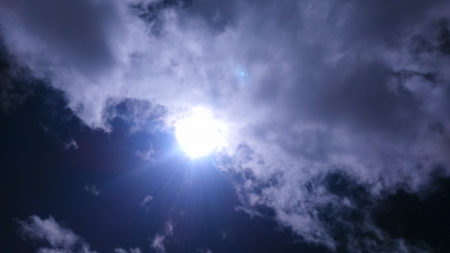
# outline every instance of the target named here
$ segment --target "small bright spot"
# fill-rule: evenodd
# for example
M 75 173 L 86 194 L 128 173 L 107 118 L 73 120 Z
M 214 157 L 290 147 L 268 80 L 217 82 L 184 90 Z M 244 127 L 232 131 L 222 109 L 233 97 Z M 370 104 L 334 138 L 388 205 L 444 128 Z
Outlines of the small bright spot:
M 246 84 L 249 80 L 249 74 L 246 69 L 242 66 L 240 65 L 236 65 L 234 68 L 234 73 L 237 80 L 243 84 Z
M 224 147 L 226 143 L 225 134 L 226 129 L 225 125 L 215 120 L 207 110 L 203 108 L 195 108 L 191 115 L 179 121 L 175 124 L 175 135 L 181 147 L 189 157 L 193 159 L 208 155 L 215 150 Z

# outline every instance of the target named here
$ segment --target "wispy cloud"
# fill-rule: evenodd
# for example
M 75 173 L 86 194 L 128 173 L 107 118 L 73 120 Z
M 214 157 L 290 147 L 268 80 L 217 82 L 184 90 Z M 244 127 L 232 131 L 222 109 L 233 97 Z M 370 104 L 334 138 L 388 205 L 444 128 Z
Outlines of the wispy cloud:
M 73 148 L 74 149 L 78 149 L 78 145 L 74 139 L 69 140 L 68 142 L 66 142 L 64 147 L 65 149 L 69 149 Z
M 141 253 L 141 250 L 138 248 L 131 248 L 128 250 L 126 250 L 121 248 L 117 248 L 113 251 L 115 251 L 115 253 Z
M 153 161 L 153 160 L 152 156 L 154 152 L 153 149 L 150 149 L 145 152 L 139 151 L 140 150 L 135 151 L 136 156 L 141 158 L 141 159 L 149 161 Z
M 156 234 L 151 241 L 152 241 L 151 246 L 153 248 L 159 253 L 165 253 L 166 251 L 165 247 L 166 239 L 172 237 L 174 234 L 174 229 L 175 225 L 172 220 L 168 220 L 164 225 L 164 229 L 162 234 Z
M 141 204 L 142 207 L 146 205 L 148 203 L 153 200 L 153 197 L 149 195 L 145 197 Z
M 230 232 L 226 230 L 222 229 L 220 232 L 221 236 L 223 240 L 231 240 L 230 236 Z
M 165 225 L 164 234 L 167 236 L 172 236 L 174 231 L 175 224 L 171 221 L 173 220 L 168 220 L 170 221 L 167 221 Z
M 197 249 L 196 252 L 201 253 L 213 253 L 213 251 L 209 249 Z
M 40 122 L 40 124 L 43 129 L 47 134 L 53 138 L 59 143 L 61 144 L 64 149 L 69 149 L 73 148 L 74 149 L 78 149 L 78 145 L 76 141 L 71 137 L 69 136 L 72 134 L 68 133 L 65 133 L 66 137 L 63 138 L 62 136 L 49 126 L 46 125 L 42 122 Z
M 38 216 L 30 216 L 27 221 L 18 221 L 19 225 L 19 231 L 25 239 L 29 239 L 34 242 L 45 243 L 44 245 L 37 249 L 37 253 L 98 253 L 96 251 L 91 250 L 89 244 L 84 241 L 84 239 L 77 235 L 71 230 L 61 225 L 51 216 L 47 219 L 43 219 Z M 117 248 L 113 251 L 116 253 L 141 253 L 140 248 L 129 248 L 128 250 L 121 248 Z
M 96 196 L 100 195 L 100 191 L 96 188 L 98 187 L 94 185 L 85 185 L 84 187 L 84 191 L 85 190 L 89 192 L 93 195 Z
M 62 226 L 55 221 L 51 216 L 47 219 L 42 219 L 37 216 L 32 216 L 26 221 L 19 221 L 19 229 L 23 236 L 32 240 L 35 241 L 45 242 L 48 246 L 39 248 L 37 252 L 42 253 L 95 253 L 95 251 L 91 251 L 89 245 L 81 238 L 75 234 L 69 229 Z

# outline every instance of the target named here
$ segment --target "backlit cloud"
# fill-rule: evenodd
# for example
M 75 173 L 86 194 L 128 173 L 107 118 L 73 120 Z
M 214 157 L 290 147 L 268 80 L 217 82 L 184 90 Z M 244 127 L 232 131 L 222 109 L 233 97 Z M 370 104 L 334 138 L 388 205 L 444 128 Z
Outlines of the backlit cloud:
M 289 227 L 306 241 L 324 244 L 333 249 L 337 247 L 334 221 L 346 228 L 344 232 L 349 234 L 348 247 L 369 250 L 407 249 L 405 242 L 385 237 L 372 222 L 369 214 L 361 213 L 360 223 L 351 223 L 345 212 L 358 209 L 362 204 L 348 192 L 333 188 L 334 180 L 348 180 L 349 184 L 364 190 L 367 209 L 386 194 L 400 188 L 417 193 L 429 183 L 431 173 L 438 169 L 448 176 L 450 145 L 448 109 L 449 104 L 449 57 L 450 6 L 447 1 L 416 2 L 348 1 L 179 1 L 175 4 L 164 4 L 160 1 L 101 1 L 85 0 L 57 2 L 17 0 L 7 0 L 0 3 L 0 20 L 3 37 L 10 54 L 37 78 L 47 80 L 52 87 L 63 91 L 70 108 L 88 127 L 110 129 L 108 109 L 126 101 L 151 104 L 149 111 L 165 108 L 164 113 L 146 114 L 135 111 L 136 122 L 143 123 L 142 117 L 159 114 L 168 128 L 189 110 L 198 106 L 209 108 L 217 119 L 226 123 L 229 131 L 227 153 L 222 156 L 222 168 L 238 178 L 235 184 L 245 210 L 256 213 L 261 205 L 275 210 L 275 218 L 280 224 Z M 155 235 L 151 246 L 164 253 L 164 235 Z M 335 211 L 336 220 L 330 221 L 327 215 Z M 370 236 L 355 237 L 362 232 Z

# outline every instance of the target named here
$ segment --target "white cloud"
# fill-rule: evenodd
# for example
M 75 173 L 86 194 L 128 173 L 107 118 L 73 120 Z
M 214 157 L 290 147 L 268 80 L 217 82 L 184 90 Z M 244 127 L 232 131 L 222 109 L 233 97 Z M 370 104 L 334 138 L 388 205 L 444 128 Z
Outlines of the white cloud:
M 153 200 L 153 197 L 149 195 L 145 197 L 141 204 L 141 206 L 144 206 L 149 202 Z
M 57 249 L 50 249 L 42 248 L 44 249 L 40 249 L 36 252 L 41 253 L 70 253 L 70 251 L 63 250 Z
M 265 1 L 261 2 L 219 1 L 214 5 L 206 1 L 197 1 L 197 8 L 178 10 L 165 9 L 153 14 L 161 23 L 138 18 L 128 5 L 137 1 L 77 1 L 73 9 L 62 2 L 55 5 L 22 0 L 0 2 L 0 20 L 6 43 L 11 53 L 38 78 L 47 78 L 55 88 L 64 91 L 71 109 L 89 126 L 109 129 L 107 108 L 128 99 L 162 105 L 167 109 L 163 119 L 169 128 L 186 110 L 199 105 L 211 108 L 218 119 L 228 123 L 230 135 L 228 155 L 222 167 L 231 173 L 241 175 L 243 181 L 236 184 L 245 208 L 253 213 L 261 205 L 272 207 L 279 222 L 289 227 L 308 241 L 323 243 L 332 248 L 336 246 L 331 232 L 316 210 L 332 204 L 337 208 L 347 208 L 346 204 L 323 184 L 328 175 L 342 171 L 355 182 L 366 187 L 370 193 L 369 198 L 375 199 L 402 186 L 410 191 L 418 191 L 429 182 L 429 175 L 439 164 L 448 176 L 449 161 L 448 83 L 450 62 L 440 49 L 438 20 L 449 17 L 447 1 L 419 2 L 400 1 L 385 3 L 374 1 L 353 2 L 343 1 Z M 155 245 L 163 245 L 164 236 L 158 236 Z M 442 131 L 433 130 L 433 124 L 439 125 Z M 148 117 L 140 113 L 134 112 L 136 117 Z M 88 44 L 80 42 L 88 36 Z M 69 13 L 62 18 L 60 13 Z
M 166 253 L 164 244 L 165 236 L 157 234 L 156 234 L 152 241 L 151 246 L 153 248 L 159 253 Z
M 95 253 L 95 251 L 91 251 L 89 245 L 81 238 L 75 234 L 69 229 L 63 227 L 54 220 L 51 216 L 47 219 L 42 219 L 37 216 L 32 216 L 26 221 L 19 221 L 20 226 L 19 228 L 23 236 L 35 241 L 42 241 L 48 244 L 49 248 L 39 248 L 38 253 Z
M 54 220 L 51 216 L 47 219 L 42 219 L 37 216 L 30 216 L 28 221 L 19 221 L 19 229 L 24 238 L 28 238 L 34 241 L 46 242 L 47 246 L 36 249 L 38 253 L 96 253 L 96 251 L 92 251 L 89 245 L 84 240 L 69 229 L 62 226 Z M 141 253 L 140 248 L 130 248 L 128 251 L 121 248 L 117 248 L 113 251 L 116 253 Z
M 175 224 L 171 221 L 173 220 L 168 220 L 165 224 L 163 234 L 156 234 L 155 237 L 153 237 L 151 245 L 152 249 L 153 248 L 159 253 L 165 253 L 166 251 L 165 247 L 166 239 L 171 237 L 173 236 Z

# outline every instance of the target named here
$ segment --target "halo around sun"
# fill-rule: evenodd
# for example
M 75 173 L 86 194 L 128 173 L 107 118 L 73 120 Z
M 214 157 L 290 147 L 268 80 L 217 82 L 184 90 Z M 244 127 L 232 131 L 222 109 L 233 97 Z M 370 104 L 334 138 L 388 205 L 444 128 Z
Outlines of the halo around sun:
M 175 123 L 175 136 L 180 146 L 191 159 L 193 159 L 205 156 L 225 146 L 226 142 L 225 134 L 226 132 L 226 126 L 220 122 L 215 120 L 210 113 L 210 112 L 203 108 L 195 108 L 189 116 L 182 119 Z

